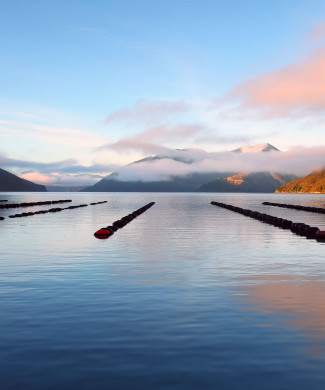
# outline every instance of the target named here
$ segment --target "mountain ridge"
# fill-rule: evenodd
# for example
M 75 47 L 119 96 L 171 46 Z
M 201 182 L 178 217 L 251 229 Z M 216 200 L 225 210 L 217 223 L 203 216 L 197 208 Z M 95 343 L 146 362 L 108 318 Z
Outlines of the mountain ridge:
M 325 168 L 321 169 L 323 170 L 313 172 L 301 178 L 296 179 L 291 181 L 286 184 L 279 187 L 276 190 L 277 193 L 325 193 Z
M 46 187 L 21 178 L 5 170 L 0 168 L 0 191 L 5 192 L 47 192 Z
M 248 173 L 242 172 L 230 176 L 226 178 L 218 178 L 212 181 L 201 186 L 199 189 L 200 192 L 244 192 L 265 193 L 269 193 L 274 192 L 278 188 L 279 184 L 283 184 L 295 177 L 294 175 L 285 175 L 277 174 L 269 172 L 260 172 Z

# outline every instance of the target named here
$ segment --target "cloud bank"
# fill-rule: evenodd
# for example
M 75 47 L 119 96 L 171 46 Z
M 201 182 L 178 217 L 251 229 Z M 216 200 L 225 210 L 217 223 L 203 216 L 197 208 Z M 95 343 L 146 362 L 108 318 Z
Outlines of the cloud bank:
M 111 172 L 112 172 L 119 168 L 120 166 L 116 164 L 100 164 L 96 163 L 87 166 L 79 164 L 77 160 L 73 159 L 69 159 L 48 163 L 15 159 L 8 158 L 6 155 L 0 153 L 0 164 L 1 168 L 5 169 L 25 179 L 41 184 L 72 185 L 90 185 L 95 183 Z
M 270 152 L 250 153 L 216 152 L 210 153 L 203 150 L 169 151 L 171 152 L 166 151 L 159 159 L 146 160 L 125 166 L 118 170 L 118 180 L 125 181 L 144 181 L 169 180 L 173 177 L 187 175 L 196 173 L 219 172 L 250 172 L 269 171 L 274 173 L 293 174 L 300 176 L 306 175 L 312 171 L 320 169 L 325 166 L 325 147 L 309 148 L 297 147 L 285 152 Z

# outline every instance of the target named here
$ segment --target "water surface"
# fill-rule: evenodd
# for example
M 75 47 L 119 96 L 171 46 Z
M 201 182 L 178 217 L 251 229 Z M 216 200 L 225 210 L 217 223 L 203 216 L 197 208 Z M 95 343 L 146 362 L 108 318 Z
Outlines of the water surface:
M 13 203 L 60 199 L 71 199 L 77 204 L 108 200 L 106 204 L 48 214 L 12 219 L 7 217 L 13 213 L 50 208 L 42 206 L 26 209 L 0 211 L 7 218 L 0 222 L 1 251 L 0 256 L 0 376 L 3 389 L 285 389 L 325 389 L 325 244 L 304 238 L 233 212 L 210 205 L 215 200 L 313 225 L 325 230 L 325 216 L 317 214 L 262 205 L 263 200 L 325 207 L 325 197 L 321 195 L 265 194 L 225 194 L 47 193 L 2 193 L 0 197 Z M 92 233 L 151 201 L 157 202 L 154 206 L 107 240 L 97 240 Z

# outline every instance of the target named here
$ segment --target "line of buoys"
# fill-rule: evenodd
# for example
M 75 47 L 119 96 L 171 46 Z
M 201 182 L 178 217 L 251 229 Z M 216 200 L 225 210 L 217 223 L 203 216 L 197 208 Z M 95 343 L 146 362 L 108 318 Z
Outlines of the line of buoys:
M 100 229 L 94 233 L 94 236 L 99 239 L 106 239 L 113 235 L 115 231 L 122 228 L 129 223 L 134 219 L 146 211 L 155 204 L 155 202 L 151 202 L 143 206 L 137 210 L 128 215 L 123 217 L 119 220 L 113 222 L 112 225 L 105 227 Z
M 98 202 L 90 203 L 90 205 L 94 205 L 107 203 L 107 201 L 102 201 Z
M 0 205 L 0 209 L 18 208 L 23 207 L 30 207 L 43 205 L 58 204 L 69 202 L 72 202 L 72 200 L 55 200 L 51 201 L 44 201 L 38 202 L 22 203 L 18 203 L 10 204 Z
M 316 239 L 320 241 L 325 241 L 325 231 L 320 231 L 319 227 L 314 227 L 307 225 L 303 223 L 295 223 L 289 220 L 272 216 L 270 215 L 230 205 L 219 202 L 212 201 L 211 204 L 220 207 L 236 212 L 248 217 L 253 218 L 265 223 L 284 229 L 290 229 L 294 233 L 305 237 L 309 239 Z
M 63 209 L 69 210 L 78 208 L 82 207 L 86 207 L 89 205 L 85 204 L 80 204 L 82 205 L 73 205 Z
M 83 205 L 68 206 L 70 207 L 62 208 L 53 208 L 46 210 L 42 210 L 34 212 L 29 212 L 18 214 L 10 215 L 9 218 L 14 218 L 25 217 L 40 214 L 52 213 L 59 212 L 65 210 L 73 209 L 89 206 L 86 204 L 81 204 Z
M 313 207 L 297 205 L 287 204 L 278 203 L 270 202 L 265 202 L 261 203 L 264 205 L 273 206 L 284 208 L 293 209 L 301 211 L 311 212 L 316 213 L 325 214 L 325 209 L 323 208 Z
M 52 213 L 59 212 L 65 210 L 70 210 L 79 208 L 86 207 L 89 205 L 87 204 L 82 204 L 78 205 L 73 205 L 63 208 L 57 208 L 59 207 L 49 209 L 47 210 L 42 210 L 34 212 L 30 212 L 18 214 L 10 215 L 9 218 L 14 218 L 25 217 L 40 214 Z M 103 201 L 99 202 L 93 203 L 90 205 L 93 205 L 107 203 L 107 201 Z M 61 203 L 63 203 L 62 200 Z
M 0 203 L 7 202 L 8 202 L 8 200 L 2 199 L 1 198 Z M 6 218 L 1 216 L 0 215 L 0 220 L 4 220 Z M 1 204 L 0 206 L 2 206 Z

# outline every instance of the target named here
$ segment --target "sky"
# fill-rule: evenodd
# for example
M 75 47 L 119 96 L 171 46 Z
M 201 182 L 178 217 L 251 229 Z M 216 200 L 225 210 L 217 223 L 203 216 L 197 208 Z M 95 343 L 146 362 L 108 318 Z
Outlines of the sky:
M 80 185 L 93 184 L 106 175 L 135 160 L 161 152 L 176 149 L 193 149 L 200 155 L 207 153 L 210 164 L 217 163 L 226 152 L 242 146 L 269 142 L 284 153 L 275 169 L 288 170 L 292 173 L 306 172 L 325 164 L 325 0 L 319 0 L 105 0 L 16 0 L 0 0 L 0 134 L 0 167 L 27 179 L 43 184 Z M 251 170 L 261 161 L 251 158 Z

